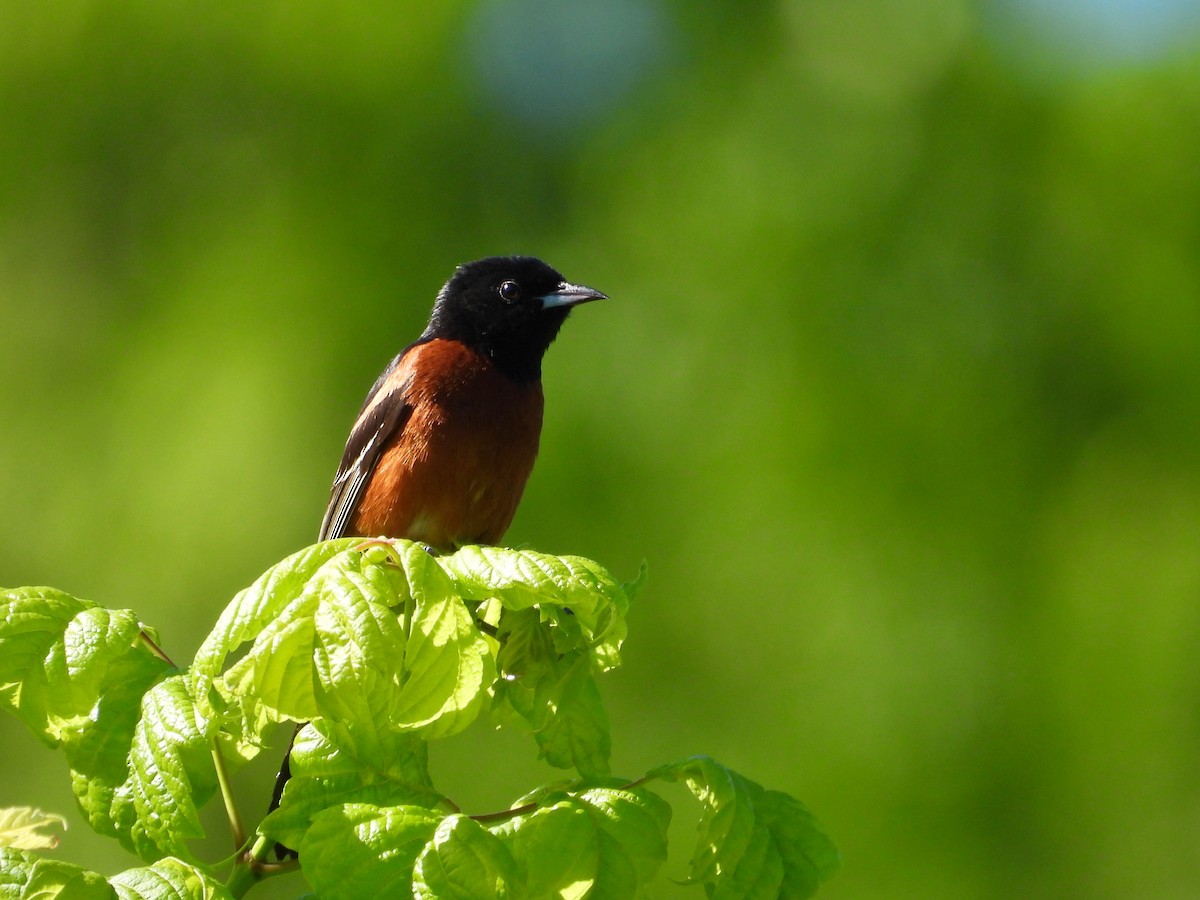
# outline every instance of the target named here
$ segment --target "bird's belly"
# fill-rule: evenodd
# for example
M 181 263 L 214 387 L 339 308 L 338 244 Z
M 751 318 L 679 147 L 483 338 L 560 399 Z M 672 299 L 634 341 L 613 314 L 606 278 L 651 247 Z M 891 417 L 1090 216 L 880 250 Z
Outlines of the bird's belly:
M 520 386 L 505 382 L 482 394 L 491 398 L 489 404 L 459 402 L 456 396 L 438 398 L 438 402 L 417 403 L 405 431 L 426 436 L 420 443 L 401 441 L 383 453 L 375 479 L 356 516 L 356 530 L 364 534 L 403 537 L 446 550 L 467 543 L 495 544 L 502 538 L 512 520 L 536 458 L 542 417 L 540 385 Z

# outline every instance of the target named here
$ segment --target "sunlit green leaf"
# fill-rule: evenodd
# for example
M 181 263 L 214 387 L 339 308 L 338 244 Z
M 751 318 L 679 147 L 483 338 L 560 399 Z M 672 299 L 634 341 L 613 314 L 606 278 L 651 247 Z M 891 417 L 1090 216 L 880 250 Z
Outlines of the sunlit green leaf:
M 42 588 L 26 588 L 7 592 L 0 599 L 4 613 L 0 628 L 0 677 L 9 685 L 0 694 L 41 739 L 52 745 L 61 744 L 71 770 L 72 787 L 90 824 L 102 834 L 128 837 L 131 817 L 119 824 L 120 807 L 131 798 L 120 793 L 129 776 L 128 761 L 143 695 L 170 672 L 170 666 L 151 652 L 139 638 L 140 624 L 129 610 L 107 610 L 58 591 Z
M 374 767 L 354 758 L 350 753 L 325 737 L 323 731 L 337 731 L 337 724 L 325 722 L 305 726 L 296 737 L 291 754 L 291 776 L 283 793 L 280 805 L 260 826 L 260 831 L 289 847 L 299 847 L 314 816 L 327 809 L 351 803 L 362 803 L 380 807 L 407 805 L 434 808 L 443 803 L 443 798 L 434 791 L 427 769 L 427 743 L 415 734 L 391 732 L 380 750 L 387 763 L 383 768 Z
M 783 893 L 788 896 L 811 896 L 820 884 L 832 877 L 840 868 L 840 855 L 824 828 L 803 804 L 783 792 L 763 789 L 755 785 L 758 790 L 755 795 L 756 813 L 770 833 L 772 842 L 784 864 Z
M 443 817 L 418 807 L 379 807 L 367 804 L 350 804 L 319 813 L 298 849 L 306 877 L 316 893 L 324 900 L 359 900 L 366 897 L 404 897 L 412 895 L 412 882 L 415 863 L 434 834 Z
M 100 718 L 106 719 L 104 731 L 120 732 L 122 723 L 129 724 L 123 710 L 170 668 L 136 640 L 141 629 L 135 615 L 129 610 L 109 610 L 50 588 L 21 588 L 0 593 L 0 704 L 15 712 L 40 739 L 53 746 L 63 741 L 68 753 L 93 737 Z
M 0 846 L 0 897 L 16 900 L 56 900 L 111 900 L 116 894 L 101 874 L 88 871 L 79 866 L 56 860 L 42 858 L 29 851 Z
M 59 815 L 28 807 L 0 808 L 0 847 L 9 847 L 25 850 L 50 849 L 58 846 L 59 838 L 56 834 L 47 833 L 48 828 L 66 828 L 66 819 Z
M 564 800 L 513 820 L 497 831 L 505 838 L 514 856 L 526 873 L 526 887 L 531 897 L 556 896 L 575 898 L 586 896 L 596 882 L 600 863 L 600 842 L 596 826 L 587 812 L 570 800 Z
M 499 633 L 500 646 L 496 661 L 501 675 L 494 688 L 493 711 L 500 721 L 511 721 L 514 714 L 532 729 L 541 756 L 559 768 L 576 767 L 583 775 L 606 774 L 611 747 L 606 714 L 594 678 L 589 655 L 579 650 L 560 655 L 554 646 L 551 628 L 534 609 L 504 612 Z
M 328 718 L 344 725 L 348 748 L 362 761 L 380 760 L 378 748 L 392 729 L 426 728 L 429 736 L 448 734 L 467 726 L 477 713 L 495 673 L 490 648 L 441 567 L 421 545 L 400 541 L 383 544 L 359 540 L 337 543 L 341 553 L 296 558 L 284 581 L 290 601 L 282 607 L 261 601 L 256 589 L 244 603 L 252 612 L 218 644 L 222 647 L 236 639 L 250 639 L 250 650 L 222 676 L 212 676 L 213 682 L 231 701 L 252 707 L 246 721 L 256 721 L 253 708 L 262 707 L 270 720 Z M 225 657 L 213 651 L 208 658 Z
M 204 868 L 190 865 L 180 860 L 167 857 L 147 867 L 128 870 L 111 878 L 110 882 L 120 900 L 233 900 L 233 895 Z
M 689 788 L 704 807 L 700 825 L 700 838 L 691 862 L 693 881 L 714 882 L 721 876 L 732 872 L 752 840 L 756 821 L 748 785 L 742 777 L 707 757 L 695 757 L 678 770 Z
M 760 827 L 753 829 L 740 857 L 729 862 L 719 875 L 708 879 L 709 896 L 718 900 L 768 900 L 782 896 L 808 896 L 808 894 L 786 894 L 781 891 L 785 866 L 767 828 Z
M 360 565 L 361 555 L 342 546 L 339 553 L 330 553 L 340 541 L 318 546 L 323 550 L 297 559 L 298 567 L 286 573 L 284 580 L 286 602 L 282 604 L 253 602 L 249 605 L 256 615 L 237 628 L 236 635 L 252 640 L 250 649 L 214 684 L 233 702 L 264 708 L 273 720 L 303 721 L 319 714 L 315 691 L 315 662 L 317 638 L 316 614 L 323 603 L 336 607 L 345 592 L 346 570 Z M 252 587 L 249 601 L 259 596 Z M 298 583 L 302 573 L 309 576 L 302 584 Z
M 281 615 L 282 611 L 302 594 L 308 582 L 323 565 L 339 553 L 358 543 L 357 539 L 343 539 L 313 545 L 288 557 L 270 568 L 249 587 L 238 593 L 225 609 L 196 654 L 189 676 L 193 680 L 192 691 L 200 703 L 207 702 L 209 688 L 213 680 L 222 670 L 229 655 L 254 638 Z
M 507 896 L 512 889 L 516 896 L 524 896 L 518 889 L 522 878 L 510 852 L 501 840 L 480 825 L 463 815 L 451 815 L 441 822 L 416 863 L 413 887 L 415 896 L 424 900 L 467 900 Z
M 397 549 L 416 602 L 404 651 L 403 665 L 405 681 L 392 714 L 393 722 L 404 726 L 432 724 L 425 732 L 431 738 L 459 732 L 473 721 L 480 709 L 487 689 L 495 678 L 495 662 L 490 648 L 438 561 L 419 545 L 407 544 Z
M 576 800 L 591 812 L 598 828 L 615 841 L 634 866 L 639 884 L 643 886 L 648 885 L 658 873 L 667 856 L 667 832 L 672 816 L 670 806 L 659 796 L 644 788 L 590 788 L 575 795 Z
M 715 897 L 809 897 L 837 870 L 840 856 L 825 831 L 804 806 L 783 793 L 767 790 L 707 757 L 696 757 L 653 771 L 650 777 L 684 781 L 703 806 L 699 839 L 692 861 L 691 881 L 705 884 Z
M 405 609 L 392 607 L 407 596 L 408 586 L 403 574 L 380 553 L 369 555 L 355 552 L 342 555 L 320 570 L 310 583 L 309 591 L 320 599 L 312 616 L 312 666 L 311 687 L 315 714 L 343 724 L 354 744 L 348 747 L 358 759 L 368 761 L 380 758 L 379 743 L 391 728 L 390 713 L 395 701 L 407 637 L 401 619 Z
M 188 855 L 185 840 L 204 835 L 196 809 L 213 794 L 217 784 L 211 752 L 211 723 L 200 718 L 183 676 L 174 676 L 153 688 L 143 699 L 140 718 L 134 732 L 130 753 L 129 782 L 121 791 L 117 817 L 122 832 L 128 829 L 131 848 L 145 859 L 153 861 L 163 855 Z
M 617 653 L 626 635 L 625 619 L 630 599 L 615 578 L 597 563 L 580 557 L 556 556 L 531 551 L 482 546 L 468 546 L 438 560 L 453 579 L 463 598 L 475 600 L 498 599 L 506 609 L 519 610 L 536 606 L 570 610 L 602 667 L 610 667 L 618 662 Z

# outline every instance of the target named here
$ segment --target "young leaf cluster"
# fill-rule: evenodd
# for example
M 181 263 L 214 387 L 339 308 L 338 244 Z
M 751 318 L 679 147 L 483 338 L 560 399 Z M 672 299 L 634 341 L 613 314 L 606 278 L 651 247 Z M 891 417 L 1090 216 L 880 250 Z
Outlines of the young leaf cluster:
M 116 838 L 148 865 L 108 878 L 36 854 L 47 843 L 29 837 L 54 819 L 19 811 L 10 830 L 32 844 L 0 840 L 0 889 L 15 896 L 240 897 L 262 878 L 299 866 L 318 897 L 643 897 L 665 861 L 671 806 L 649 786 L 655 781 L 684 783 L 704 810 L 688 879 L 716 897 L 809 897 L 837 866 L 837 852 L 811 813 L 787 795 L 767 790 L 703 756 L 664 766 L 634 781 L 610 775 L 610 731 L 595 677 L 619 665 L 629 602 L 639 583 L 623 585 L 592 560 L 488 547 L 467 547 L 440 557 L 408 541 L 345 539 L 315 545 L 280 562 L 232 600 L 186 669 L 173 665 L 131 610 L 110 610 L 46 587 L 0 592 L 0 706 L 19 717 L 40 741 L 65 753 L 77 802 L 93 829 Z M 427 766 L 428 742 L 462 731 L 486 709 L 498 723 L 530 731 L 540 758 L 575 775 L 519 799 L 508 810 L 470 815 L 436 790 Z M 290 756 L 291 775 L 276 809 L 246 832 L 227 774 L 262 751 L 273 726 L 289 721 L 299 725 Z M 227 872 L 197 858 L 189 845 L 203 833 L 198 811 L 219 790 L 227 808 L 237 857 Z M 267 857 L 276 841 L 299 852 L 299 863 L 271 863 Z

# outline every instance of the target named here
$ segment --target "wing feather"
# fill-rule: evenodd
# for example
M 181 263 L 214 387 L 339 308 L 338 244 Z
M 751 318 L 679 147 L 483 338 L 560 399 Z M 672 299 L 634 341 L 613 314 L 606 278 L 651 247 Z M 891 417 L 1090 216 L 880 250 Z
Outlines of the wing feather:
M 412 407 L 405 399 L 412 375 L 404 371 L 403 360 L 413 347 L 409 347 L 394 359 L 379 377 L 369 392 L 349 437 L 331 489 L 331 497 L 321 525 L 319 540 L 329 540 L 347 535 L 372 473 L 382 453 L 402 431 L 412 412 Z

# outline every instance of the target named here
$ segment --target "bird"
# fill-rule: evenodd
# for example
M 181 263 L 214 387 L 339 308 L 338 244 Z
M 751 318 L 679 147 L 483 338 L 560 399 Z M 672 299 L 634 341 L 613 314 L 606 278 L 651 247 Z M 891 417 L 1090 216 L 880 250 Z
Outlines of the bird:
M 347 536 L 377 536 L 411 539 L 443 552 L 465 544 L 494 544 L 500 541 L 512 520 L 537 456 L 543 413 L 541 360 L 574 306 L 608 297 L 600 291 L 570 282 L 542 260 L 526 256 L 489 257 L 459 266 L 439 292 L 423 334 L 390 362 L 368 393 L 346 443 L 319 533 L 320 541 Z
M 460 265 L 437 294 L 427 325 L 420 336 L 391 360 L 371 387 L 351 429 L 333 483 L 319 533 L 321 541 L 351 536 L 403 538 L 422 543 L 433 552 L 448 552 L 467 544 L 498 544 L 511 523 L 538 454 L 544 403 L 541 379 L 542 359 L 574 306 L 608 298 L 603 292 L 568 281 L 548 264 L 532 256 L 493 256 Z M 290 774 L 290 749 L 278 776 L 270 809 L 277 807 Z

